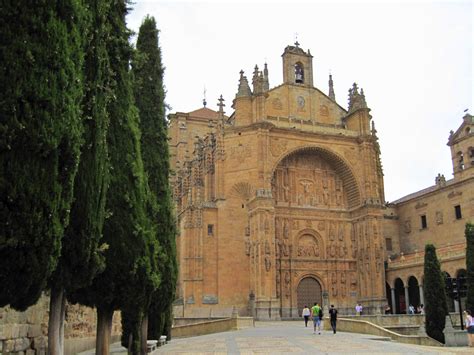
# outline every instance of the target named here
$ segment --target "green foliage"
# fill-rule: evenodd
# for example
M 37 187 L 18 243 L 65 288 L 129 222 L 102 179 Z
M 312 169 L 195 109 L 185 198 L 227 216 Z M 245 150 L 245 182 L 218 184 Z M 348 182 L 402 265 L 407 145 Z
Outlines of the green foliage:
M 70 224 L 65 232 L 62 251 L 59 264 L 54 274 L 53 284 L 71 291 L 75 289 L 88 286 L 95 275 L 105 267 L 103 256 L 99 249 L 99 244 L 105 217 L 105 205 L 108 180 L 107 144 L 106 137 L 109 121 L 107 106 L 111 98 L 111 76 L 106 45 L 109 34 L 107 22 L 107 15 L 109 11 L 109 1 L 101 0 L 87 0 L 88 20 L 82 32 L 85 42 L 84 83 L 85 95 L 82 103 L 84 122 L 84 144 L 81 150 L 81 158 L 75 181 L 74 192 L 74 201 L 71 208 Z
M 0 265 L 0 307 L 8 304 L 19 310 L 23 310 L 37 301 L 57 263 L 61 250 L 61 239 L 69 218 L 69 212 L 73 194 L 73 183 L 78 166 L 83 128 L 81 116 L 83 47 L 79 25 L 82 20 L 79 1 L 67 0 L 59 2 L 8 0 L 2 2 L 1 10 L 2 15 L 0 56 L 1 60 L 0 79 L 1 94 L 0 107 Z
M 467 287 L 467 291 L 466 308 L 470 310 L 474 314 L 474 224 L 470 223 L 466 223 L 465 229 L 466 245 L 466 267 Z
M 110 65 L 113 75 L 113 98 L 107 108 L 110 118 L 110 124 L 107 134 L 110 162 L 109 188 L 107 192 L 106 210 L 108 214 L 103 227 L 103 241 L 109 248 L 105 251 L 106 265 L 105 270 L 95 278 L 91 286 L 75 293 L 74 298 L 82 303 L 102 309 L 123 309 L 141 319 L 143 312 L 139 307 L 146 301 L 144 295 L 153 292 L 159 284 L 159 276 L 155 271 L 159 250 L 159 246 L 154 237 L 156 232 L 147 214 L 147 205 L 149 201 L 149 193 L 140 148 L 140 134 L 138 113 L 133 101 L 129 66 L 132 50 L 128 41 L 130 34 L 125 25 L 125 16 L 127 12 L 127 2 L 116 0 L 112 2 L 108 22 L 111 27 L 111 38 L 106 42 Z M 135 354 L 140 349 L 134 349 Z
M 157 238 L 163 251 L 160 256 L 160 273 L 163 277 L 159 288 L 153 295 L 149 311 L 149 337 L 155 339 L 164 333 L 164 327 L 166 320 L 171 314 L 172 303 L 174 299 L 177 277 L 177 266 L 175 237 L 176 231 L 169 179 L 169 156 L 167 134 L 167 124 L 165 112 L 165 94 L 163 82 L 164 69 L 162 65 L 161 52 L 158 43 L 158 33 L 155 18 L 147 16 L 140 27 L 137 43 L 137 53 L 132 64 L 134 76 L 134 92 L 136 103 L 140 113 L 140 124 L 142 133 L 141 144 L 143 151 L 143 158 L 150 188 L 154 197 L 154 203 L 150 205 L 149 215 L 157 223 Z
M 426 320 L 426 331 L 429 336 L 443 343 L 444 343 L 444 336 L 443 332 L 445 325 L 445 318 L 448 313 L 447 300 L 445 290 L 445 284 L 444 277 L 441 271 L 439 261 L 436 254 L 436 248 L 431 244 L 427 244 L 425 247 L 424 272 L 424 292 Z

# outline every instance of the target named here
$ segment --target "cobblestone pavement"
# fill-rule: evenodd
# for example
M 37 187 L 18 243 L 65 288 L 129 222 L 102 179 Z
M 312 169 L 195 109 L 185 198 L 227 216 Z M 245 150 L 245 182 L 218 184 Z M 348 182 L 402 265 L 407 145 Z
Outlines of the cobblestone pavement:
M 321 335 L 314 334 L 311 327 L 305 328 L 303 322 L 288 321 L 286 322 L 256 322 L 256 327 L 247 329 L 187 338 L 174 339 L 164 346 L 153 352 L 153 355 L 158 354 L 254 354 L 365 354 L 383 353 L 387 354 L 474 354 L 473 349 L 466 347 L 452 348 L 432 347 L 404 344 L 386 340 L 387 338 L 363 334 L 338 332 L 337 334 L 324 330 Z

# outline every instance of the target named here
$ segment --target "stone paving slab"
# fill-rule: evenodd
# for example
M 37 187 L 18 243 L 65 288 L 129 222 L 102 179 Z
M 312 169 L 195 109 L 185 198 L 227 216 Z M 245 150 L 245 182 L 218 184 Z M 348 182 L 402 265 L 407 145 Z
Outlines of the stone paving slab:
M 310 327 L 304 328 L 304 322 L 286 321 L 284 322 L 256 322 L 256 327 L 237 331 L 233 331 L 179 339 L 174 339 L 164 346 L 157 349 L 153 354 L 177 354 L 181 355 L 190 354 L 236 354 L 246 355 L 259 354 L 370 354 L 382 353 L 386 355 L 400 354 L 474 354 L 473 349 L 468 347 L 454 348 L 432 347 L 404 344 L 388 341 L 386 337 L 379 337 L 371 335 L 339 332 L 335 334 L 324 330 L 321 335 L 313 333 Z

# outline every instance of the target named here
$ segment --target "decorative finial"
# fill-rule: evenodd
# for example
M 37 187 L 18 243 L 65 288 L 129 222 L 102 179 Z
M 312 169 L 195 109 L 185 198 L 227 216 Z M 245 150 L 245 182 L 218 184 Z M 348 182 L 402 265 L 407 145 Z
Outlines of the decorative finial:
M 205 108 L 207 104 L 206 97 L 206 88 L 204 85 L 203 96 L 203 105 Z
M 224 113 L 223 108 L 226 105 L 222 102 L 226 101 L 224 100 L 222 95 L 221 94 L 218 100 L 220 102 L 216 105 L 219 107 L 219 111 L 220 113 Z

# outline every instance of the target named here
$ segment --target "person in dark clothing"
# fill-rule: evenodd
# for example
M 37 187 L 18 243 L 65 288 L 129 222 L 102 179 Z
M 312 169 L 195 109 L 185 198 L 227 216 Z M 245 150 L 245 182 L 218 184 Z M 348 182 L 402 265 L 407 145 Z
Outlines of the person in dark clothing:
M 337 314 L 338 312 L 336 308 L 334 308 L 334 305 L 331 305 L 331 307 L 329 311 L 330 319 L 331 326 L 333 330 L 333 333 L 336 334 L 336 330 Z

